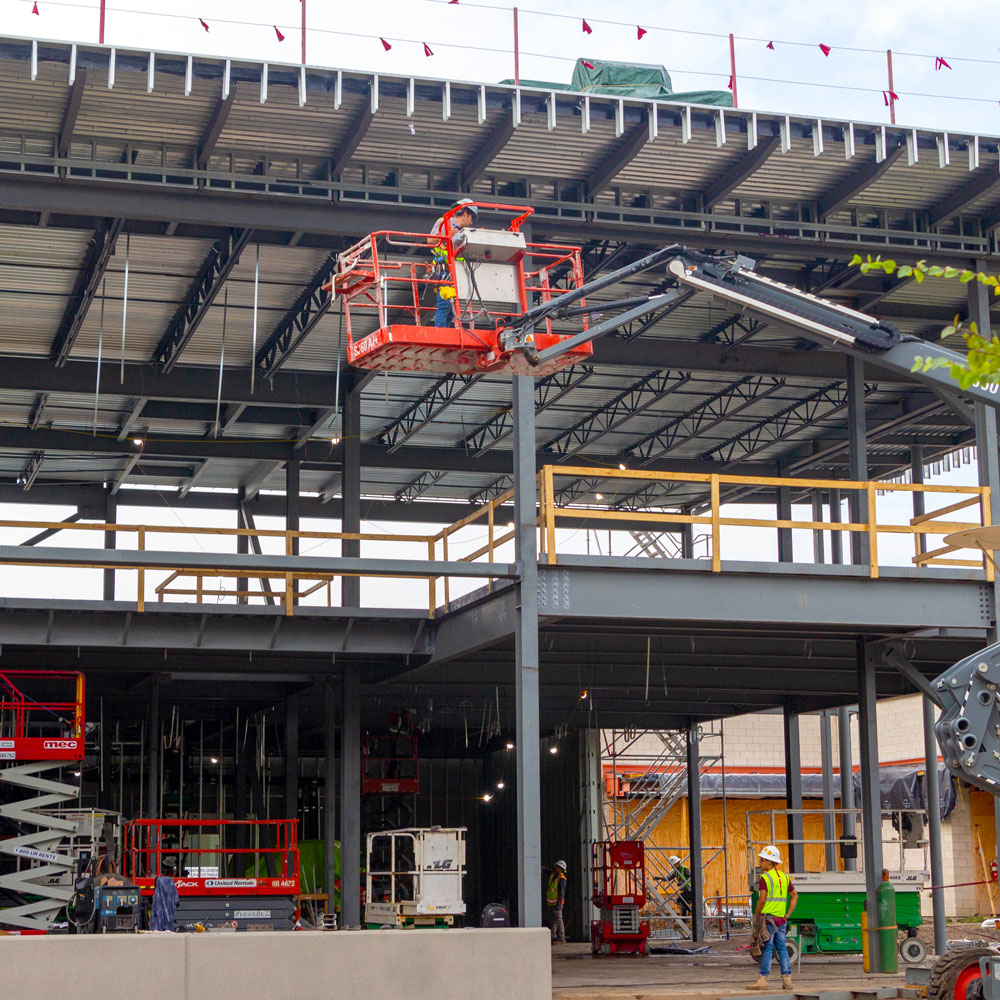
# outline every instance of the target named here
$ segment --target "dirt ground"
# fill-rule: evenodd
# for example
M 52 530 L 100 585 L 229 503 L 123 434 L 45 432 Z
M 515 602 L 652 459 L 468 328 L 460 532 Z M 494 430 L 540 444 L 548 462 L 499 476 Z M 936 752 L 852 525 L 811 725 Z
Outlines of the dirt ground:
M 748 993 L 744 987 L 756 977 L 756 966 L 746 950 L 748 938 L 740 937 L 729 941 L 710 941 L 711 951 L 706 955 L 690 956 L 651 955 L 643 958 L 631 956 L 593 958 L 586 942 L 553 946 L 553 1000 L 717 1000 L 721 998 L 762 995 Z M 899 974 L 871 976 L 864 974 L 860 956 L 828 957 L 803 957 L 800 969 L 792 968 L 795 993 L 813 993 L 825 990 L 876 989 L 883 986 L 902 986 L 905 978 L 903 966 Z M 981 932 L 977 923 L 950 923 L 947 928 L 949 940 L 996 938 L 1000 935 Z M 775 995 L 781 993 L 780 978 L 776 962 L 770 973 Z M 925 923 L 918 935 L 930 945 L 933 936 L 931 927 Z M 691 942 L 676 942 L 682 947 L 689 947 Z M 929 955 L 925 965 L 934 960 Z
M 756 977 L 756 965 L 745 951 L 737 951 L 726 942 L 713 943 L 711 953 L 692 957 L 657 955 L 645 957 L 627 956 L 592 958 L 588 944 L 566 944 L 553 947 L 553 999 L 558 1000 L 717 1000 L 725 997 L 762 995 L 747 993 L 745 986 Z M 902 986 L 904 975 L 865 976 L 859 957 L 828 958 L 803 958 L 800 972 L 793 968 L 793 983 L 796 992 L 816 992 L 829 989 L 874 988 L 882 986 Z M 770 973 L 775 993 L 781 993 L 781 982 L 776 964 Z

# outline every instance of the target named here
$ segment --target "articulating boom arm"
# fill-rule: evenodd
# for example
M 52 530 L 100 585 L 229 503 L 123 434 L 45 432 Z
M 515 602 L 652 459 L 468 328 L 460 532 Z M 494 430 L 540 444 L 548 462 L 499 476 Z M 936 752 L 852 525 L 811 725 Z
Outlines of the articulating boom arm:
M 961 364 L 964 356 L 933 343 L 901 334 L 895 327 L 873 316 L 844 307 L 755 273 L 753 260 L 742 256 L 711 256 L 674 244 L 531 309 L 513 321 L 500 337 L 505 350 L 520 350 L 533 365 L 543 363 L 584 342 L 596 339 L 694 292 L 703 292 L 748 312 L 796 329 L 807 339 L 869 359 L 881 367 L 931 384 L 938 390 L 958 393 L 958 388 L 947 369 L 913 372 L 916 357 L 934 357 Z M 585 306 L 573 304 L 604 287 L 665 264 L 669 286 L 652 294 Z M 607 313 L 622 310 L 579 333 L 539 352 L 534 347 L 534 330 L 546 320 Z M 1000 408 L 1000 397 L 995 386 L 973 386 L 963 392 L 972 399 Z
M 995 643 L 958 662 L 931 684 L 943 712 L 935 725 L 935 731 L 946 765 L 953 774 L 975 786 L 996 795 L 1000 792 L 1000 643 Z

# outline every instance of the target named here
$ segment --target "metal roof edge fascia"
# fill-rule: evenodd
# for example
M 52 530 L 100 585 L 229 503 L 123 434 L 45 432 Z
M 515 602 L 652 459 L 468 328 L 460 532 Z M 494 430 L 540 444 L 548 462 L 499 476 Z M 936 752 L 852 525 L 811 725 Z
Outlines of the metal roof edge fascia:
M 232 79 L 260 84 L 262 67 L 267 67 L 269 85 L 299 87 L 302 64 L 150 49 L 137 46 L 115 46 L 8 35 L 0 36 L 0 61 L 30 61 L 32 46 L 36 46 L 39 61 L 69 62 L 72 49 L 77 48 L 77 65 L 83 68 L 107 68 L 111 50 L 115 50 L 116 69 L 146 73 L 149 52 L 155 56 L 156 71 L 170 75 L 185 75 L 187 59 L 205 66 L 195 77 L 223 80 L 227 62 L 232 68 Z M 935 150 L 943 136 L 957 151 L 965 148 L 963 140 L 978 140 L 981 149 L 1000 150 L 1000 136 L 877 122 L 839 119 L 813 114 L 809 115 L 638 98 L 622 98 L 571 91 L 559 91 L 555 94 L 570 108 L 585 97 L 589 97 L 592 117 L 598 109 L 613 120 L 619 100 L 633 114 L 626 114 L 626 122 L 639 123 L 650 107 L 681 115 L 686 108 L 699 113 L 694 117 L 700 129 L 715 130 L 718 113 L 748 123 L 756 115 L 758 128 L 764 123 L 772 125 L 772 134 L 777 136 L 785 119 L 794 124 L 799 137 L 810 137 L 817 123 L 831 130 L 849 129 L 878 131 L 883 129 L 902 143 L 909 136 L 916 136 L 919 146 Z M 434 89 L 433 95 L 415 94 L 422 99 L 438 101 L 444 84 L 489 91 L 496 95 L 490 103 L 494 108 L 504 107 L 516 93 L 544 103 L 554 94 L 550 89 L 462 80 L 306 65 L 306 90 L 318 93 L 334 93 L 338 74 L 348 90 L 363 94 L 375 79 L 384 94 L 404 97 L 409 81 Z M 470 99 L 452 90 L 451 99 L 455 104 L 476 103 L 478 93 Z M 43 51 L 42 47 L 66 51 L 63 59 L 57 52 Z M 183 60 L 183 65 L 170 65 L 170 59 Z M 402 87 L 398 96 L 392 93 L 396 86 Z

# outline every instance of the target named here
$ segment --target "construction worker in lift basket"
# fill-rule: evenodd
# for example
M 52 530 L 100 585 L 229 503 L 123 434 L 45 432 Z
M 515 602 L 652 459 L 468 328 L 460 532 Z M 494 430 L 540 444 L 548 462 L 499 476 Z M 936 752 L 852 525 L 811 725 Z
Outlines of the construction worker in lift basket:
M 435 328 L 455 326 L 455 300 L 457 292 L 453 285 L 435 285 L 437 303 L 434 324 Z M 478 221 L 478 208 L 468 197 L 456 202 L 452 207 L 458 210 L 449 218 L 453 237 L 455 233 L 469 227 Z M 433 265 L 430 276 L 432 280 L 443 281 L 449 278 L 447 246 L 443 238 L 431 250 Z M 443 215 L 436 222 L 431 232 L 431 236 L 444 237 L 445 231 Z M 464 258 L 459 256 L 456 260 L 464 263 Z
M 762 872 L 758 887 L 759 894 L 754 913 L 754 935 L 760 934 L 761 923 L 769 936 L 761 951 L 758 979 L 745 987 L 749 990 L 765 991 L 769 989 L 767 978 L 771 968 L 773 953 L 778 953 L 783 990 L 792 989 L 791 966 L 785 941 L 788 921 L 796 907 L 798 896 L 790 877 L 778 867 L 782 862 L 780 851 L 773 845 L 768 845 L 761 850 L 759 857 Z
M 553 943 L 557 942 L 566 943 L 566 935 L 563 917 L 563 912 L 565 903 L 567 880 L 566 876 L 567 866 L 565 860 L 558 860 L 553 867 L 546 886 L 545 900 L 550 912 L 550 925 Z

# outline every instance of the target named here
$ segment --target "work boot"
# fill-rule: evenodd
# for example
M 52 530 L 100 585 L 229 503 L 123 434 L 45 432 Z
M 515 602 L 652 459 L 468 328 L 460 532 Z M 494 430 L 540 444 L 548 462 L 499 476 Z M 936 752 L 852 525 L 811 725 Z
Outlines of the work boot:
M 768 980 L 762 975 L 758 974 L 757 978 L 754 983 L 747 984 L 745 988 L 748 990 L 757 991 L 765 991 L 769 989 Z
M 791 975 L 782 974 L 782 990 L 792 990 L 792 982 Z

